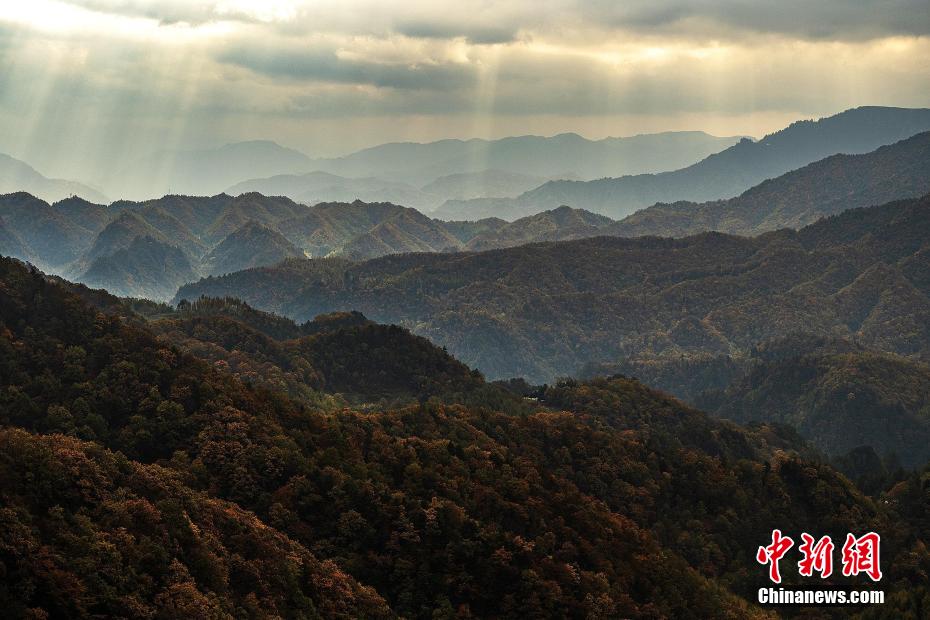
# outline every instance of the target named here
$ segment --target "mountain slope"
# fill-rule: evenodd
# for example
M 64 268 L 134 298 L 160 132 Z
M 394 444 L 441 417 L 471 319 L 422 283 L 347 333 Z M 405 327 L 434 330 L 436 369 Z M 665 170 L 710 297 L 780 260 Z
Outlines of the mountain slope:
M 746 351 L 756 343 L 804 327 L 816 335 L 853 335 L 875 349 L 912 356 L 930 356 L 930 303 L 917 269 L 906 267 L 926 255 L 930 233 L 930 197 L 841 213 L 796 232 L 782 231 L 748 239 L 711 232 L 679 240 L 649 238 L 627 239 L 606 237 L 516 247 L 473 254 L 389 256 L 359 264 L 313 261 L 290 263 L 274 269 L 248 271 L 183 287 L 176 298 L 196 299 L 199 295 L 240 297 L 252 305 L 300 319 L 335 310 L 355 309 L 380 322 L 398 323 L 449 348 L 453 354 L 494 378 L 522 375 L 538 383 L 575 372 L 586 362 L 613 361 L 640 354 L 723 353 Z M 883 263 L 894 277 L 868 275 Z
M 363 260 L 391 254 L 414 252 L 441 252 L 463 249 L 459 240 L 449 233 L 442 224 L 412 209 L 404 209 L 388 219 L 380 223 L 368 231 L 349 240 L 337 250 L 338 254 L 352 260 Z
M 468 249 L 477 251 L 516 246 L 529 243 L 566 240 L 590 237 L 603 233 L 615 220 L 582 210 L 563 207 L 519 219 L 496 229 L 483 232 L 470 239 L 467 244 Z
M 593 181 L 551 181 L 512 200 L 502 202 L 502 208 L 525 215 L 563 205 L 585 209 L 617 218 L 656 203 L 670 203 L 683 200 L 706 201 L 733 197 L 762 182 L 837 153 L 855 154 L 868 152 L 930 129 L 930 109 L 912 109 L 877 107 L 861 107 L 815 121 L 799 121 L 756 142 L 744 140 L 691 166 L 670 172 L 601 179 Z M 467 202 L 456 206 L 459 213 L 454 219 L 470 219 L 471 206 Z M 479 200 L 480 217 L 493 216 Z
M 303 257 L 303 253 L 278 232 L 269 229 L 254 221 L 248 221 L 240 228 L 232 233 L 204 257 L 201 267 L 202 272 L 208 275 L 220 275 L 254 267 L 272 265 L 292 257 Z
M 34 260 L 32 251 L 28 247 L 19 237 L 15 232 L 4 225 L 2 219 L 0 219 L 0 255 L 12 257 L 26 261 L 30 261 Z
M 787 227 L 800 228 L 821 218 L 848 209 L 880 204 L 897 199 L 917 197 L 930 192 L 930 132 L 926 132 L 862 155 L 836 155 L 764 182 L 729 200 L 698 204 L 688 202 L 656 205 L 632 214 L 610 229 L 610 233 L 626 236 L 656 235 L 665 236 L 683 236 L 707 230 L 715 230 L 734 234 L 751 235 Z
M 42 436 L 4 427 L 0 431 L 0 478 L 4 496 L 2 545 L 4 564 L 4 582 L 0 602 L 7 615 L 18 617 L 259 617 L 284 616 L 312 618 L 392 616 L 384 601 L 327 562 L 321 562 L 304 547 L 262 523 L 251 512 L 186 487 L 175 470 L 133 462 L 94 443 L 80 441 L 57 434 Z
M 771 361 L 759 364 L 715 398 L 719 403 L 715 414 L 743 423 L 758 421 L 790 424 L 826 454 L 842 455 L 860 446 L 870 446 L 880 455 L 893 454 L 907 467 L 921 466 L 930 460 L 930 366 L 891 355 L 862 352 L 829 355 L 809 355 Z
M 446 200 L 464 200 L 485 197 L 515 197 L 544 183 L 547 179 L 540 176 L 514 173 L 501 170 L 490 169 L 476 172 L 467 172 L 452 174 L 440 177 L 423 186 L 422 190 L 437 197 L 442 203 Z
M 0 216 L 8 230 L 15 234 L 31 251 L 37 263 L 47 269 L 60 269 L 77 258 L 91 246 L 95 234 L 93 230 L 84 227 L 79 217 L 77 221 L 70 219 L 67 210 L 59 209 L 27 193 L 19 192 L 14 194 L 0 195 Z
M 474 139 L 465 141 L 448 139 L 430 143 L 389 143 L 362 150 L 341 158 L 313 160 L 308 168 L 350 177 L 374 176 L 393 179 L 421 186 L 448 175 L 497 170 L 505 173 L 550 178 L 597 178 L 607 175 L 633 174 L 669 170 L 688 165 L 736 143 L 737 137 L 716 137 L 700 132 L 668 132 L 598 140 L 588 140 L 576 134 L 568 133 L 550 137 L 522 136 L 491 140 Z
M 44 447 L 51 440 L 24 438 L 2 453 L 17 466 L 0 479 L 4 493 L 65 534 L 52 543 L 91 539 L 73 533 L 117 531 L 123 536 L 92 568 L 135 550 L 133 536 L 151 535 L 143 564 L 158 578 L 177 553 L 189 550 L 190 580 L 179 567 L 172 573 L 216 594 L 215 604 L 236 606 L 250 592 L 264 592 L 254 605 L 279 605 L 279 577 L 296 582 L 290 593 L 306 592 L 322 617 L 373 617 L 384 611 L 372 593 L 352 584 L 370 586 L 402 617 L 438 617 L 460 610 L 477 617 L 767 618 L 772 614 L 750 602 L 764 577 L 751 552 L 771 534 L 773 521 L 787 531 L 814 531 L 838 537 L 847 531 L 881 531 L 889 598 L 925 586 L 913 565 L 928 537 L 920 519 L 896 517 L 919 513 L 916 486 L 899 489 L 901 511 L 865 497 L 828 466 L 802 457 L 792 439 L 769 427 L 750 431 L 713 419 L 629 379 L 559 384 L 547 389 L 531 415 L 430 402 L 385 411 L 313 410 L 266 389 L 250 386 L 154 337 L 144 324 L 128 323 L 84 304 L 64 287 L 7 259 L 0 261 L 0 398 L 0 426 L 86 437 L 99 447 L 53 437 L 64 448 L 50 460 Z M 22 608 L 84 598 L 17 588 L 9 597 Z M 178 483 L 155 488 L 162 494 L 148 502 L 149 491 L 169 468 Z M 327 608 L 328 592 L 345 590 L 343 608 Z M 787 584 L 801 583 L 792 563 L 782 563 Z M 292 576 L 290 566 L 304 560 L 308 575 Z M 188 480 L 202 491 L 178 500 Z M 837 579 L 840 586 L 863 587 L 863 580 Z M 28 527 L 4 530 L 16 542 Z M 54 459 L 63 458 L 70 468 L 57 472 Z M 27 483 L 32 467 L 44 484 Z M 95 470 L 81 452 L 101 462 Z M 303 548 L 324 563 L 320 570 Z M 331 340 L 325 349 L 342 350 Z
M 0 153 L 0 194 L 19 192 L 27 192 L 50 203 L 62 200 L 73 196 L 77 196 L 96 203 L 105 203 L 109 201 L 100 192 L 78 182 L 47 178 L 25 163 L 7 155 Z
M 93 244 L 82 259 L 88 265 L 98 258 L 109 256 L 120 250 L 128 248 L 137 237 L 148 237 L 168 245 L 169 240 L 140 216 L 132 212 L 125 211 L 120 213 L 97 234 Z
M 130 297 L 142 297 L 159 300 L 169 300 L 179 286 L 196 279 L 196 274 L 183 252 L 178 248 L 148 236 L 136 236 L 127 246 L 111 254 L 94 259 L 79 280 L 90 287 L 103 288 L 115 295 Z

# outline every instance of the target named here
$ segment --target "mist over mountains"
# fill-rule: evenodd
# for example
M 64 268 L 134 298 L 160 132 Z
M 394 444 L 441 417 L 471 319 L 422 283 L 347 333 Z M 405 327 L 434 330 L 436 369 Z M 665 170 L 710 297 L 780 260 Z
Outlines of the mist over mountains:
M 364 200 L 373 202 L 388 201 L 430 212 L 448 200 L 482 197 L 514 197 L 551 179 L 587 179 L 610 174 L 665 171 L 687 165 L 735 143 L 739 138 L 720 138 L 701 132 L 672 132 L 592 141 L 571 133 L 551 137 L 523 136 L 491 140 L 445 140 L 429 143 L 389 143 L 333 159 L 312 159 L 303 153 L 266 140 L 234 143 L 215 148 L 191 150 L 165 150 L 119 161 L 103 170 L 84 172 L 113 197 L 136 200 L 152 199 L 168 194 L 193 195 L 237 194 L 257 191 L 269 195 L 284 195 L 302 203 Z M 0 181 L 9 176 L 8 192 L 36 190 L 33 194 L 54 201 L 75 194 L 95 202 L 106 202 L 101 193 L 78 184 L 45 190 L 39 175 L 33 181 L 21 162 L 15 167 L 0 159 Z
M 0 620 L 917 620 L 930 618 L 930 17 L 926 0 L 793 1 L 523 0 L 28 0 L 0 5 Z
M 254 192 L 237 195 L 219 194 L 211 197 L 171 196 L 142 202 L 118 201 L 107 207 L 73 197 L 51 205 L 23 192 L 0 197 L 1 252 L 31 261 L 48 271 L 125 295 L 169 300 L 179 287 L 204 276 L 219 275 L 251 267 L 269 266 L 288 258 L 340 256 L 355 261 L 411 252 L 475 252 L 539 242 L 571 240 L 603 235 L 631 237 L 640 235 L 683 236 L 707 230 L 752 235 L 782 228 L 798 228 L 847 209 L 930 193 L 930 131 L 861 155 L 836 155 L 764 182 L 733 199 L 700 204 L 684 202 L 647 208 L 619 222 L 585 210 L 564 206 L 508 222 L 496 217 L 463 222 L 434 219 L 413 208 L 387 202 L 323 202 L 309 207 L 285 197 L 270 197 Z M 137 249 L 134 257 L 125 256 L 131 245 Z M 313 174 L 309 177 L 331 179 L 327 173 Z M 370 189 L 377 196 L 379 184 Z
M 49 202 L 56 202 L 76 195 L 94 202 L 107 202 L 107 198 L 99 191 L 78 182 L 58 179 L 47 178 L 26 163 L 4 154 L 0 153 L 0 194 L 11 193 L 22 191 L 27 192 Z
M 0 195 L 0 252 L 39 267 L 0 257 L 0 469 L 17 509 L 6 516 L 17 535 L 4 547 L 21 557 L 40 544 L 49 556 L 41 563 L 16 563 L 14 583 L 80 583 L 82 596 L 61 596 L 56 588 L 0 593 L 4 606 L 126 615 L 128 609 L 152 614 L 181 599 L 193 615 L 261 609 L 318 610 L 323 617 L 429 617 L 456 604 L 482 616 L 521 617 L 527 610 L 497 587 L 518 582 L 539 613 L 576 609 L 578 617 L 712 617 L 724 608 L 735 618 L 767 616 L 750 602 L 758 586 L 750 549 L 771 533 L 771 523 L 807 530 L 840 518 L 839 529 L 881 529 L 899 612 L 918 582 L 906 568 L 928 539 L 924 467 L 930 459 L 930 132 L 922 132 L 853 155 L 836 153 L 768 179 L 729 199 L 655 204 L 621 220 L 567 204 L 524 215 L 516 197 L 494 199 L 508 216 L 444 221 L 410 206 L 418 198 L 491 192 L 514 194 L 540 177 L 491 169 L 446 175 L 420 187 L 407 181 L 300 171 L 236 184 L 237 192 L 97 204 L 76 196 L 50 203 L 24 191 Z M 227 166 L 209 167 L 210 153 L 189 164 L 219 185 L 249 157 L 226 153 Z M 890 139 L 911 121 L 868 124 L 846 146 Z M 95 577 L 116 548 L 134 577 L 103 587 Z M 832 150 L 820 122 L 789 127 L 784 134 L 813 137 L 801 154 Z M 737 150 L 762 147 L 742 142 L 709 160 Z M 104 555 L 96 541 L 121 540 Z
M 854 154 L 867 152 L 930 129 L 930 109 L 909 109 L 874 107 L 861 107 L 815 121 L 799 121 L 756 142 L 747 139 L 688 167 L 670 172 L 601 179 L 593 181 L 551 181 L 512 200 L 450 202 L 441 209 L 441 216 L 450 219 L 469 219 L 469 212 L 487 213 L 488 209 L 527 214 L 566 205 L 618 218 L 658 202 L 669 203 L 683 200 L 704 201 L 733 197 L 763 181 L 837 153 Z
M 649 238 L 625 239 L 602 237 L 568 242 L 536 244 L 473 254 L 417 254 L 390 256 L 357 264 L 346 260 L 298 261 L 206 280 L 181 288 L 176 299 L 196 299 L 202 295 L 238 297 L 255 306 L 301 320 L 336 309 L 355 308 L 377 320 L 411 326 L 493 377 L 525 376 L 539 382 L 575 372 L 587 361 L 624 357 L 647 351 L 672 354 L 696 349 L 727 353 L 743 351 L 759 340 L 801 327 L 826 335 L 835 331 L 870 338 L 881 350 L 926 355 L 928 334 L 919 317 L 930 316 L 924 283 L 905 274 L 920 273 L 930 214 L 926 198 L 846 212 L 795 232 L 782 231 L 749 239 L 712 233 L 676 240 Z M 897 335 L 890 325 L 907 319 L 908 330 Z M 893 278 L 882 271 L 889 264 Z

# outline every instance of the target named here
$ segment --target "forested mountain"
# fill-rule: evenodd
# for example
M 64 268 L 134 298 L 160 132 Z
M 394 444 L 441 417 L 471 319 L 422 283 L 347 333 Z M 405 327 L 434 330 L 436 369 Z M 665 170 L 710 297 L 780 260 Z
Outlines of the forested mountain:
M 86 185 L 73 181 L 47 178 L 26 163 L 7 155 L 0 153 L 0 194 L 18 192 L 27 192 L 49 202 L 55 202 L 75 195 L 91 201 L 100 202 L 107 201 L 102 193 Z
M 930 369 L 926 362 L 892 354 L 875 352 L 852 340 L 816 335 L 800 331 L 784 337 L 764 341 L 747 352 L 685 355 L 680 356 L 640 355 L 610 363 L 588 364 L 579 375 L 585 378 L 617 375 L 631 376 L 719 416 L 743 423 L 763 422 L 790 425 L 822 452 L 834 458 L 844 458 L 865 446 L 887 461 L 908 467 L 918 467 L 930 461 Z
M 0 475 L 3 497 L 3 544 L 4 586 L 0 594 L 0 605 L 8 617 L 160 617 L 164 618 L 291 617 L 316 618 L 352 617 L 393 618 L 388 606 L 374 591 L 361 586 L 330 562 L 321 562 L 303 547 L 236 505 L 189 488 L 175 470 L 155 465 L 143 465 L 95 444 L 60 435 L 38 435 L 5 426 L 0 431 Z M 50 415 L 61 415 L 67 410 L 56 407 Z
M 387 203 L 324 203 L 310 208 L 283 197 L 266 197 L 259 194 L 244 194 L 234 197 L 224 194 L 211 197 L 170 196 L 142 203 L 119 201 L 107 207 L 71 200 L 51 205 L 24 193 L 0 196 L 0 217 L 5 233 L 0 238 L 0 254 L 27 259 L 48 271 L 123 294 L 168 300 L 180 285 L 204 276 L 231 272 L 255 266 L 271 265 L 290 257 L 340 255 L 358 260 L 407 251 L 433 252 L 465 249 L 468 237 L 458 238 L 466 229 L 454 225 L 454 235 L 444 224 L 415 210 Z M 132 248 L 152 250 L 152 242 L 176 250 L 188 265 L 183 269 L 177 256 L 163 266 L 150 251 L 127 257 Z M 486 230 L 487 226 L 473 228 L 473 235 Z M 487 224 L 504 226 L 503 220 Z M 111 259 L 119 253 L 121 257 L 115 263 Z M 135 242 L 148 238 L 149 244 Z
M 104 288 L 116 295 L 135 297 L 144 297 L 161 300 L 170 298 L 171 291 L 197 277 L 195 269 L 181 250 L 176 247 L 149 236 L 137 236 L 125 247 L 118 250 L 111 254 L 95 259 L 80 277 L 80 281 L 92 287 Z
M 469 392 L 484 391 L 481 376 L 422 338 L 398 327 L 374 324 L 359 313 L 331 313 L 300 325 L 283 318 L 257 311 L 237 300 L 203 298 L 157 317 L 151 324 L 152 330 L 174 344 L 211 362 L 244 380 L 287 392 L 293 398 L 314 405 L 330 401 L 320 393 L 334 394 L 355 404 L 375 402 L 407 403 L 434 396 L 456 395 L 467 401 Z M 511 400 L 504 391 L 497 391 L 497 399 Z
M 678 240 L 650 238 L 627 239 L 602 237 L 566 242 L 538 244 L 472 254 L 390 256 L 357 264 L 340 261 L 300 261 L 203 280 L 180 290 L 177 299 L 196 299 L 202 295 L 239 297 L 257 307 L 303 320 L 334 310 L 357 309 L 376 321 L 402 324 L 448 348 L 450 352 L 494 378 L 518 376 L 541 382 L 575 372 L 586 362 L 611 361 L 642 354 L 735 354 L 767 339 L 804 329 L 816 335 L 848 335 L 877 350 L 924 358 L 930 354 L 930 282 L 926 276 L 930 230 L 930 197 L 843 212 L 798 231 L 783 230 L 748 239 L 711 232 Z
M 270 229 L 254 221 L 250 220 L 230 234 L 208 254 L 203 258 L 201 269 L 203 273 L 211 275 L 220 275 L 259 266 L 276 264 L 288 258 L 302 257 L 303 253 L 286 239 L 281 233 Z
M 912 109 L 877 107 L 861 107 L 815 121 L 799 121 L 756 142 L 746 139 L 693 165 L 670 172 L 608 178 L 591 181 L 551 181 L 512 200 L 499 200 L 489 206 L 481 200 L 448 205 L 441 212 L 447 219 L 470 219 L 492 215 L 507 217 L 501 213 L 490 212 L 489 207 L 506 210 L 508 214 L 526 215 L 564 205 L 587 210 L 619 218 L 656 203 L 671 203 L 684 200 L 707 201 L 733 197 L 766 180 L 838 153 L 854 154 L 865 153 L 923 132 L 930 130 L 930 109 Z M 454 207 L 455 214 L 450 213 L 450 207 Z
M 781 227 L 797 227 L 851 207 L 868 205 L 878 200 L 912 196 L 930 190 L 930 133 L 924 133 L 865 155 L 837 155 L 763 183 L 734 199 L 702 204 L 657 205 L 617 222 L 587 211 L 562 207 L 510 222 L 494 217 L 472 222 L 435 220 L 411 208 L 388 203 L 320 203 L 309 208 L 284 197 L 268 197 L 255 193 L 201 197 L 170 196 L 140 203 L 121 201 L 105 207 L 74 198 L 51 205 L 24 193 L 0 196 L 0 216 L 5 234 L 0 237 L 0 253 L 27 259 L 55 274 L 109 288 L 122 293 L 165 299 L 188 280 L 180 280 L 188 271 L 177 261 L 159 277 L 159 264 L 145 264 L 145 256 L 137 256 L 119 266 L 107 265 L 86 276 L 96 260 L 109 258 L 129 247 L 137 237 L 180 248 L 195 278 L 249 267 L 271 265 L 292 256 L 343 256 L 354 261 L 412 252 L 480 251 L 537 242 L 576 239 L 601 235 L 628 236 L 647 234 L 679 236 L 708 229 L 751 235 Z M 231 252 L 238 258 L 221 263 L 220 256 Z
M 798 228 L 847 209 L 881 204 L 896 199 L 918 197 L 930 192 L 930 132 L 926 132 L 862 155 L 835 155 L 760 184 L 732 199 L 699 204 L 688 202 L 656 205 L 636 212 L 609 229 L 609 233 L 632 237 L 645 235 L 680 236 L 711 230 L 743 235 L 753 235 L 782 228 Z
M 37 616 L 66 614 L 266 617 L 279 613 L 293 617 L 497 617 L 764 618 L 772 615 L 750 603 L 766 578 L 752 551 L 770 536 L 773 522 L 788 532 L 811 531 L 840 538 L 847 532 L 881 531 L 887 614 L 905 613 L 927 596 L 925 548 L 929 535 L 921 475 L 906 479 L 879 502 L 866 497 L 829 466 L 807 458 L 807 448 L 772 426 L 748 430 L 710 417 L 628 379 L 560 383 L 545 390 L 531 415 L 480 405 L 447 405 L 434 399 L 392 409 L 363 411 L 309 406 L 247 382 L 154 336 L 144 319 L 101 292 L 81 294 L 9 259 L 1 259 L 0 275 L 0 432 L 4 530 L 1 553 L 8 587 L 0 590 L 3 608 Z M 202 308 L 181 308 L 168 317 L 197 333 L 195 318 L 222 317 L 283 335 L 294 328 L 233 302 L 204 301 Z M 362 344 L 389 335 L 362 321 L 327 331 L 325 318 L 312 327 L 335 355 L 346 350 L 341 333 Z M 396 347 L 397 369 L 420 369 L 416 357 L 448 365 L 450 359 Z M 786 584 L 800 582 L 794 563 L 781 564 Z M 483 389 L 479 375 L 460 389 Z M 845 585 L 863 582 L 835 576 L 833 582 Z M 358 367 L 360 381 L 377 367 Z
M 930 461 L 930 367 L 925 363 L 887 354 L 861 352 L 827 355 L 807 355 L 759 363 L 719 394 L 704 394 L 697 402 L 722 417 L 742 422 L 762 421 L 789 424 L 828 455 L 843 455 L 860 446 L 869 446 L 880 455 L 892 454 L 906 467 L 919 467 Z
M 83 213 L 69 209 L 58 208 L 23 191 L 12 194 L 0 195 L 0 215 L 5 227 L 31 255 L 38 265 L 50 270 L 60 268 L 77 259 L 91 246 L 98 229 L 98 221 L 94 218 L 89 218 Z M 0 247 L 0 253 L 11 254 L 5 248 Z
M 390 206 L 394 212 L 368 230 L 344 241 L 333 253 L 354 260 L 362 260 L 392 254 L 411 252 L 438 252 L 460 250 L 463 246 L 459 240 L 444 228 L 443 223 L 432 219 L 413 209 Z M 369 205 L 355 205 L 355 208 L 368 209 Z M 338 211 L 342 211 L 347 207 L 343 206 Z
M 609 218 L 586 211 L 563 206 L 555 209 L 519 219 L 511 223 L 482 231 L 467 241 L 467 249 L 476 251 L 517 246 L 535 242 L 577 239 L 605 234 L 615 222 Z

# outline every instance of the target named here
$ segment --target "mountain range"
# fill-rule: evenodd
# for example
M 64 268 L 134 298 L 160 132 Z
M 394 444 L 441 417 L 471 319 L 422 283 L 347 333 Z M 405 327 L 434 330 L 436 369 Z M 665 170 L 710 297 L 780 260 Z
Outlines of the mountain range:
M 911 109 L 880 107 L 860 107 L 815 121 L 799 121 L 756 142 L 745 139 L 692 165 L 669 172 L 605 178 L 592 181 L 551 181 L 514 199 L 455 201 L 447 203 L 437 211 L 437 216 L 447 219 L 473 219 L 487 215 L 508 216 L 529 214 L 565 205 L 619 218 L 656 203 L 670 203 L 683 200 L 706 201 L 733 197 L 764 181 L 832 155 L 865 153 L 930 129 L 930 109 Z
M 256 193 L 207 197 L 170 196 L 140 203 L 120 201 L 106 207 L 73 197 L 52 205 L 23 193 L 0 197 L 0 252 L 34 262 L 48 271 L 123 294 L 168 300 L 180 286 L 202 276 L 219 275 L 251 267 L 272 265 L 287 258 L 339 256 L 358 261 L 399 253 L 483 251 L 540 242 L 569 240 L 598 236 L 681 236 L 714 229 L 737 234 L 757 234 L 785 227 L 798 227 L 849 208 L 919 195 L 930 191 L 930 133 L 923 133 L 864 155 L 836 155 L 765 182 L 734 199 L 701 204 L 654 205 L 618 222 L 597 214 L 565 206 L 508 222 L 498 218 L 453 222 L 435 220 L 414 209 L 387 203 L 322 203 L 308 207 L 283 197 L 267 197 Z M 147 242 L 135 244 L 136 256 L 126 255 L 137 237 Z
M 678 132 L 591 141 L 575 134 L 564 134 L 552 137 L 524 136 L 492 140 L 446 140 L 430 143 L 392 143 L 366 149 L 341 158 L 312 160 L 308 165 L 311 172 L 300 174 L 281 174 L 242 181 L 224 190 L 233 195 L 248 192 L 287 196 L 300 203 L 369 201 L 400 204 L 426 212 L 433 211 L 448 201 L 481 198 L 512 198 L 541 185 L 552 178 L 595 178 L 609 169 L 614 173 L 653 172 L 689 164 L 736 142 L 737 138 L 719 138 L 699 132 Z M 572 170 L 564 170 L 565 162 L 571 162 Z
M 520 136 L 491 140 L 476 139 L 464 140 L 447 139 L 429 143 L 391 143 L 368 148 L 340 158 L 312 160 L 309 169 L 352 177 L 378 176 L 406 182 L 421 187 L 447 175 L 487 171 L 548 178 L 597 178 L 609 174 L 619 175 L 670 170 L 690 164 L 736 143 L 740 137 L 718 137 L 695 131 L 650 134 L 590 140 L 571 132 L 550 137 L 536 136 Z
M 930 192 L 930 132 L 925 132 L 891 145 L 882 147 L 870 153 L 857 155 L 835 155 L 762 183 L 731 199 L 698 204 L 691 202 L 655 205 L 632 214 L 611 229 L 611 233 L 627 236 L 657 235 L 664 236 L 682 236 L 708 230 L 744 235 L 752 235 L 783 228 L 798 228 L 847 209 L 878 204 L 901 198 L 917 197 Z
M 543 382 L 575 371 L 585 362 L 618 358 L 646 351 L 666 353 L 747 351 L 756 342 L 802 327 L 817 333 L 857 335 L 879 350 L 925 356 L 930 342 L 921 317 L 928 316 L 927 279 L 920 275 L 926 262 L 930 197 L 850 210 L 796 231 L 784 230 L 749 238 L 710 232 L 682 239 L 596 237 L 574 241 L 535 244 L 477 253 L 396 255 L 354 264 L 346 260 L 295 261 L 203 281 L 181 288 L 176 299 L 195 299 L 202 295 L 239 297 L 260 308 L 301 319 L 332 310 L 357 309 L 377 320 L 408 325 L 494 377 L 522 376 Z

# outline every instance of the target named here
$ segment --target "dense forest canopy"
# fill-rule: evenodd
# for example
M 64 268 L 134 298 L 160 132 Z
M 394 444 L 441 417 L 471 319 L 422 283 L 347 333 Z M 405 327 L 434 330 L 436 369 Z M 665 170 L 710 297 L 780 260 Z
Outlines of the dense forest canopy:
M 286 608 L 290 616 L 521 617 L 766 617 L 750 602 L 763 577 L 751 554 L 776 521 L 785 529 L 831 532 L 882 530 L 892 609 L 910 610 L 923 594 L 921 549 L 929 535 L 919 508 L 927 499 L 916 475 L 899 483 L 892 503 L 871 500 L 822 461 L 794 434 L 768 425 L 749 430 L 717 420 L 629 379 L 558 383 L 531 402 L 491 385 L 426 342 L 350 315 L 328 317 L 297 327 L 231 300 L 204 300 L 176 310 L 135 304 L 55 281 L 10 259 L 0 260 L 0 397 L 3 427 L 2 439 L 17 466 L 2 477 L 8 527 L 0 560 L 20 586 L 3 590 L 5 607 L 37 614 L 149 610 L 168 618 L 195 612 L 264 617 Z M 397 370 L 376 380 L 397 385 L 396 395 L 424 389 L 417 376 L 425 369 L 452 381 L 432 383 L 415 399 L 356 411 L 324 398 L 301 400 L 257 383 L 191 355 L 192 343 L 160 339 L 154 332 L 181 331 L 204 343 L 250 342 L 245 352 L 261 360 L 278 345 L 311 347 L 323 337 L 334 352 L 394 338 Z M 100 556 L 111 540 L 121 540 L 113 560 L 133 567 L 132 577 L 113 589 L 79 567 Z M 350 388 L 378 365 L 343 375 L 336 358 L 308 356 L 322 378 L 331 374 Z M 29 563 L 29 550 L 38 544 L 49 551 L 43 563 Z M 16 483 L 17 476 L 47 480 L 52 486 Z M 83 481 L 72 487 L 56 467 Z M 75 489 L 67 502 L 56 484 Z

